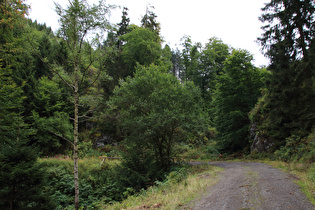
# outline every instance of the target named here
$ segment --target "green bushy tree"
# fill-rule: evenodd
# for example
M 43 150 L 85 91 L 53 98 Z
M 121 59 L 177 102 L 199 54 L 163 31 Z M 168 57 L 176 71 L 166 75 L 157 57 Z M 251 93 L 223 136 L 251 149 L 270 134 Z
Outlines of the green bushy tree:
M 126 63 L 129 70 L 127 75 L 132 75 L 135 71 L 138 62 L 141 65 L 148 66 L 152 64 L 157 64 L 161 56 L 162 52 L 160 44 L 157 40 L 157 36 L 154 32 L 149 29 L 140 27 L 133 25 L 132 31 L 128 33 L 121 36 L 121 40 L 126 43 L 122 46 L 122 54 L 124 62 Z
M 175 142 L 181 141 L 185 141 L 185 133 L 189 132 L 192 133 L 201 129 L 204 124 L 203 118 L 202 103 L 199 90 L 191 82 L 181 83 L 177 78 L 170 74 L 165 72 L 164 67 L 152 66 L 146 67 L 138 66 L 134 78 L 128 78 L 115 89 L 114 95 L 109 102 L 112 108 L 117 114 L 116 116 L 125 140 L 126 145 L 128 145 L 128 154 L 125 159 L 132 162 L 133 167 L 131 169 L 138 173 L 147 173 L 151 170 L 152 174 L 157 174 L 158 171 L 164 171 L 168 169 L 172 163 L 172 158 L 174 157 L 173 148 Z
M 224 62 L 230 53 L 230 48 L 219 39 L 215 37 L 210 38 L 208 43 L 203 46 L 199 43 L 193 44 L 191 38 L 188 36 L 183 37 L 183 41 L 182 45 L 184 48 L 182 51 L 180 63 L 182 64 L 182 71 L 180 75 L 182 80 L 187 80 L 192 81 L 200 88 L 202 96 L 205 102 L 204 104 L 204 108 L 208 113 L 211 124 L 213 127 L 214 115 L 214 106 L 213 101 L 214 93 L 216 86 L 218 82 L 218 76 L 224 73 L 223 72 Z M 177 65 L 176 63 L 173 65 Z
M 215 125 L 218 132 L 218 147 L 221 151 L 230 152 L 238 151 L 249 147 L 249 140 L 248 138 L 250 121 L 248 115 L 249 111 L 253 108 L 260 94 L 260 89 L 262 85 L 261 75 L 258 68 L 254 67 L 252 64 L 253 57 L 246 51 L 242 50 L 234 50 L 224 63 L 224 70 L 225 74 L 221 75 L 218 79 L 219 83 L 217 85 L 215 101 Z

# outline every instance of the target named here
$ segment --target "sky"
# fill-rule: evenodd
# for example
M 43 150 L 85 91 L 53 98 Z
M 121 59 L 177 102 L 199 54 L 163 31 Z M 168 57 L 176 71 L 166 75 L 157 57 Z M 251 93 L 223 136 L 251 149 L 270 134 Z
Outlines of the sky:
M 122 8 L 125 7 L 129 8 L 128 15 L 132 24 L 140 25 L 141 17 L 145 14 L 147 5 L 155 8 L 150 7 L 157 16 L 157 20 L 160 24 L 161 28 L 161 35 L 167 44 L 174 49 L 178 47 L 180 49 L 181 38 L 185 35 L 191 36 L 192 42 L 199 42 L 204 45 L 212 37 L 217 37 L 230 47 L 248 50 L 254 57 L 254 65 L 259 66 L 268 65 L 269 61 L 263 55 L 260 50 L 261 48 L 256 40 L 263 32 L 260 27 L 264 25 L 258 19 L 262 13 L 261 9 L 268 0 L 195 0 L 191 1 L 185 0 L 107 0 L 107 4 L 114 4 L 122 7 L 111 10 L 110 22 L 113 24 L 120 23 L 122 14 Z M 69 0 L 26 0 L 26 3 L 32 6 L 28 17 L 40 23 L 45 23 L 55 31 L 59 28 L 58 17 L 54 9 L 54 1 L 66 8 Z M 91 4 L 97 4 L 99 0 L 86 0 Z

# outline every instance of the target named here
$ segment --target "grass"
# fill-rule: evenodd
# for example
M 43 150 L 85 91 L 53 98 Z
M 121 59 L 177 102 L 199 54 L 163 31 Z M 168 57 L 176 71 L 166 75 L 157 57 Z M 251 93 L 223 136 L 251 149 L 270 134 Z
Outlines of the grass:
M 204 165 L 192 166 L 192 170 L 189 174 L 187 178 L 185 178 L 179 182 L 174 181 L 172 178 L 168 178 L 166 182 L 160 183 L 159 182 L 157 186 L 153 186 L 144 191 L 144 190 L 138 194 L 130 196 L 125 200 L 119 203 L 115 203 L 111 205 L 101 206 L 101 209 L 127 209 L 131 210 L 136 209 L 155 208 L 168 209 L 176 209 L 181 207 L 187 204 L 194 199 L 210 186 L 217 182 L 217 173 L 222 170 L 220 168 L 203 164 Z
M 88 158 L 83 158 L 78 160 L 79 167 L 83 170 L 87 168 L 100 168 L 100 166 L 105 167 L 112 166 L 116 164 L 120 163 L 120 160 L 106 160 L 102 163 L 102 159 L 99 157 L 86 157 Z M 62 156 L 58 155 L 58 156 L 42 158 L 41 158 L 37 161 L 42 164 L 49 165 L 64 165 L 68 167 L 73 167 L 73 159 L 68 156 Z

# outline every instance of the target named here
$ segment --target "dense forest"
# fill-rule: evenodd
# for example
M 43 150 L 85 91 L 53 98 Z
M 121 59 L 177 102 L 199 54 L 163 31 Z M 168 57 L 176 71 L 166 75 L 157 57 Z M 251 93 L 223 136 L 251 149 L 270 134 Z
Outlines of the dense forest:
M 128 8 L 123 8 L 121 23 L 109 23 L 107 17 L 114 7 L 101 0 L 98 5 L 90 5 L 85 0 L 70 0 L 66 9 L 56 3 L 56 12 L 59 16 L 60 29 L 54 33 L 49 27 L 26 18 L 30 6 L 22 0 L 0 0 L 0 145 L 0 209 L 56 209 L 97 207 L 98 203 L 118 201 L 163 179 L 169 171 L 178 170 L 182 152 L 190 148 L 201 148 L 206 159 L 216 156 L 247 156 L 256 157 L 267 156 L 285 161 L 301 161 L 313 163 L 315 159 L 314 125 L 315 115 L 314 79 L 315 69 L 315 3 L 311 0 L 272 0 L 262 8 L 261 20 L 263 33 L 258 39 L 264 53 L 270 60 L 270 66 L 258 67 L 253 65 L 253 57 L 247 50 L 232 48 L 216 37 L 210 37 L 206 44 L 195 43 L 189 35 L 182 38 L 181 49 L 171 49 L 164 41 L 160 34 L 160 25 L 153 9 L 146 12 L 139 25 L 131 24 L 128 15 Z M 101 156 L 122 158 L 120 163 L 110 168 L 104 164 L 101 168 L 93 168 L 90 162 L 80 163 L 84 158 Z

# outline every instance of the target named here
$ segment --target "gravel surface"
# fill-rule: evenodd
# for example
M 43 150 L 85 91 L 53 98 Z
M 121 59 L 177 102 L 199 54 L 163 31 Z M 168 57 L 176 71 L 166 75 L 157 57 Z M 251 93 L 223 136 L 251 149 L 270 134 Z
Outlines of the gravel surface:
M 266 210 L 290 210 L 311 210 L 315 209 L 313 205 L 309 202 L 298 186 L 292 182 L 298 178 L 265 164 L 252 162 L 211 162 L 208 164 L 220 167 L 225 169 L 221 174 L 220 180 L 206 191 L 202 196 L 196 199 L 183 209 L 204 210 L 204 209 L 219 210 L 229 209 L 233 210 L 247 209 Z

